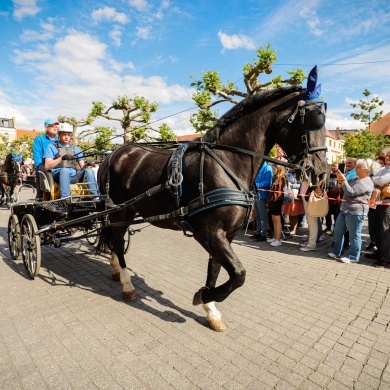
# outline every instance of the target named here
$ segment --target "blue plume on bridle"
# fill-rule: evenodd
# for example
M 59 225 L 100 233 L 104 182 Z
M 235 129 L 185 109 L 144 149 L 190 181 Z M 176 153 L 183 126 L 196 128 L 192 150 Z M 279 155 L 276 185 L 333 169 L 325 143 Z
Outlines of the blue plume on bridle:
M 310 71 L 307 82 L 307 90 L 305 96 L 305 100 L 319 99 L 321 92 L 321 85 L 320 83 L 317 87 L 317 80 L 318 76 L 317 71 L 317 66 L 314 66 L 312 70 Z

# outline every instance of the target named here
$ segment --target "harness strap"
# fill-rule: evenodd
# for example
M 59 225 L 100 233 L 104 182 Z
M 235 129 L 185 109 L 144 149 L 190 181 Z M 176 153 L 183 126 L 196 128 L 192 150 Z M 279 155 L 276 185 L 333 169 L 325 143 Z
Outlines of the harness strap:
M 201 212 L 218 207 L 235 205 L 245 207 L 252 207 L 253 200 L 253 196 L 250 192 L 249 194 L 243 191 L 227 188 L 220 188 L 206 193 L 202 203 L 201 197 L 197 198 L 190 202 L 188 206 L 182 207 L 172 212 L 155 216 L 149 217 L 143 219 L 144 222 L 153 222 L 178 217 L 183 217 L 187 215 L 191 217 Z
M 226 164 L 206 145 L 203 145 L 203 148 L 219 163 L 226 172 L 236 183 L 239 187 L 247 193 L 249 193 L 250 192 L 248 188 L 242 182 Z
M 205 157 L 205 155 L 204 148 L 201 149 L 200 168 L 200 177 L 199 188 L 200 196 L 199 198 L 201 202 L 201 204 L 204 204 L 204 187 L 203 178 L 204 180 L 203 172 Z

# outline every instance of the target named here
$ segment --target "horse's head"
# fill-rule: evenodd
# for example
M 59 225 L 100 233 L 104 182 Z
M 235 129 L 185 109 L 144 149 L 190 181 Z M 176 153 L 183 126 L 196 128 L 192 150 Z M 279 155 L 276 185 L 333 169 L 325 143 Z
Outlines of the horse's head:
M 21 158 L 21 154 L 17 155 L 13 154 L 15 153 L 11 153 L 6 156 L 6 158 L 4 164 L 5 171 L 12 174 L 19 174 L 21 170 L 21 166 L 20 164 Z
M 279 143 L 288 157 L 288 161 L 301 167 L 301 179 L 307 179 L 310 183 L 315 184 L 325 179 L 327 167 L 326 158 L 326 132 L 325 128 L 326 112 L 326 103 L 319 97 L 321 85 L 316 86 L 317 73 L 314 67 L 310 74 L 307 89 L 303 89 L 299 94 L 294 94 L 293 99 L 289 99 L 290 102 L 295 102 L 293 109 L 289 115 L 285 128 L 284 133 Z

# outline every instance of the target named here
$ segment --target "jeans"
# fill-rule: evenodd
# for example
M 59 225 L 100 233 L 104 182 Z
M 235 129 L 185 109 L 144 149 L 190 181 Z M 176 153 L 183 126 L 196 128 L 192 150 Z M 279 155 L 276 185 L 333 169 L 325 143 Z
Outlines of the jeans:
M 362 243 L 361 234 L 364 218 L 365 220 L 365 215 L 354 215 L 345 213 L 341 210 L 336 220 L 334 231 L 334 244 L 331 252 L 337 256 L 341 256 L 343 251 L 344 239 L 344 234 L 348 229 L 349 235 L 350 244 L 348 253 L 346 257 L 351 260 L 358 262 L 360 258 L 361 248 Z
M 320 229 L 319 228 L 319 218 L 310 216 L 306 214 L 306 220 L 308 225 L 309 233 L 308 241 L 306 246 L 310 248 L 315 248 L 318 239 L 318 235 L 320 230 L 322 231 L 322 225 Z M 304 197 L 303 199 L 303 203 L 305 211 L 306 211 L 307 205 L 307 201 Z
M 268 218 L 267 214 L 266 199 L 259 199 L 255 201 L 255 207 L 256 229 L 256 235 L 266 236 L 267 234 Z
M 55 182 L 59 183 L 60 189 L 61 198 L 70 197 L 71 195 L 70 185 L 78 182 L 83 176 L 85 171 L 85 182 L 92 183 L 88 185 L 90 191 L 92 196 L 95 197 L 99 196 L 99 192 L 97 188 L 96 181 L 92 169 L 87 169 L 75 172 L 76 171 L 66 168 L 62 168 L 53 174 L 53 178 Z

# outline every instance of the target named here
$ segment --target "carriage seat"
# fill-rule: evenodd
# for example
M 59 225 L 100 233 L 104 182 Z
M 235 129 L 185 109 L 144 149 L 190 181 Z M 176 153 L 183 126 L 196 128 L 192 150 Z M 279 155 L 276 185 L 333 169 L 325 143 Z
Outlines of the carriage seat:
M 38 177 L 39 189 L 44 192 L 49 193 L 54 184 L 54 181 L 52 173 L 46 169 L 43 165 L 40 165 L 38 169 Z
M 46 201 L 51 200 L 55 200 L 60 198 L 60 191 L 58 183 L 54 181 L 52 172 L 48 171 L 42 164 L 38 169 L 38 185 L 39 189 L 42 193 L 42 200 Z M 82 198 L 90 196 L 90 192 L 88 187 L 84 181 L 84 176 L 79 183 L 74 184 L 70 184 L 72 196 L 79 196 Z

